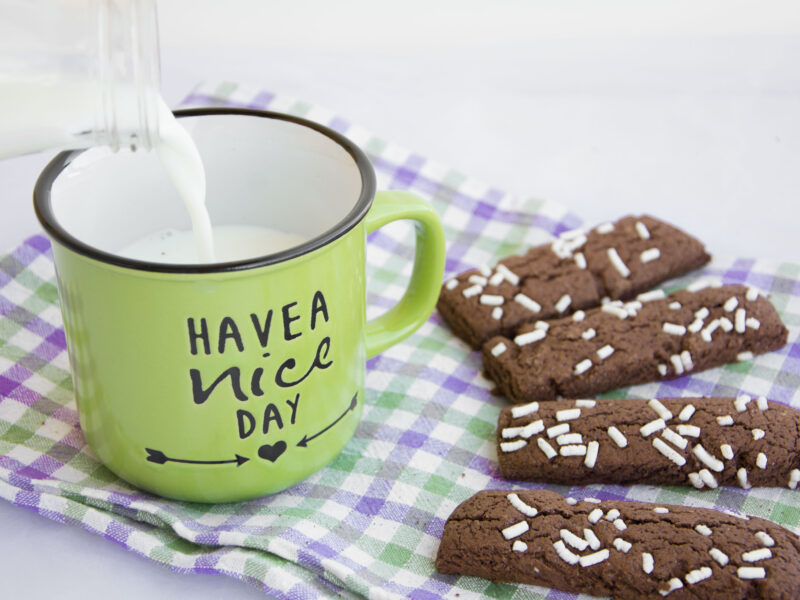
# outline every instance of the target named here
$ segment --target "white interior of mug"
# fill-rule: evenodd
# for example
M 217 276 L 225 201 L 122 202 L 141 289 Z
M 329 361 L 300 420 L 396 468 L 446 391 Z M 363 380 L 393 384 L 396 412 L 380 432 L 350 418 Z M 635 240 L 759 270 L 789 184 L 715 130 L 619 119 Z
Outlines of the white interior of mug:
M 205 165 L 207 184 L 207 207 L 213 225 L 257 225 L 300 235 L 308 239 L 316 238 L 337 227 L 353 209 L 362 194 L 362 174 L 353 156 L 336 140 L 310 127 L 290 121 L 254 115 L 234 114 L 205 114 L 180 117 L 180 123 L 191 133 Z M 70 162 L 52 183 L 50 198 L 53 216 L 66 232 L 89 246 L 111 254 L 140 238 L 163 229 L 189 230 L 191 226 L 186 208 L 169 179 L 155 152 L 133 152 L 126 150 L 115 153 L 101 147 L 84 151 Z

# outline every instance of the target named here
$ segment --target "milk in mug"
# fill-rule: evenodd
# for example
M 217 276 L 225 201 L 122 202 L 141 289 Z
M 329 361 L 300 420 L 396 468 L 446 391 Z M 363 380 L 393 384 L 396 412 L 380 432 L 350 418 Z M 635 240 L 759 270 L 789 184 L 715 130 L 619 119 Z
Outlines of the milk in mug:
M 217 225 L 210 228 L 214 254 L 214 261 L 220 263 L 230 262 L 259 257 L 283 251 L 300 245 L 308 241 L 308 237 L 260 226 L 244 225 Z M 119 250 L 117 254 L 123 257 L 150 262 L 176 264 L 194 264 L 199 262 L 196 250 L 197 246 L 194 232 L 165 229 L 141 238 Z

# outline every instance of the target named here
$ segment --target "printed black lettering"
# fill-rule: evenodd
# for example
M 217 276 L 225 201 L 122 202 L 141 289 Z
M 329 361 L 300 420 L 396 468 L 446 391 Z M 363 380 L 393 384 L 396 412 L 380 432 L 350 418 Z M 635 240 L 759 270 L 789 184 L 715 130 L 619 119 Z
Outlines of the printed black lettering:
M 295 358 L 290 358 L 283 362 L 276 372 L 275 379 L 275 383 L 281 387 L 292 387 L 300 383 L 304 380 L 316 369 L 324 370 L 331 366 L 332 360 L 324 362 L 330 349 L 330 337 L 323 338 L 318 346 L 314 360 L 304 375 L 298 379 L 293 381 L 287 381 L 284 376 L 284 372 L 289 369 L 294 369 L 296 365 Z
M 264 393 L 261 387 L 261 379 L 264 369 L 258 366 L 254 371 L 251 380 L 251 390 L 254 396 L 262 396 Z
M 291 330 L 291 326 L 292 322 L 299 320 L 301 316 L 291 316 L 289 312 L 291 308 L 297 306 L 298 302 L 293 302 L 282 307 L 284 331 L 284 339 L 287 341 L 300 337 L 301 333 L 293 333 Z
M 220 324 L 218 351 L 220 354 L 224 353 L 227 339 L 233 339 L 240 353 L 245 349 L 237 326 L 234 320 L 231 317 L 225 316 Z
M 268 344 L 270 330 L 273 310 L 269 308 L 263 326 L 261 324 L 258 317 L 255 313 L 251 313 L 251 319 L 260 344 L 262 348 L 266 348 Z
M 205 402 L 217 386 L 226 378 L 230 378 L 232 391 L 235 397 L 241 401 L 245 401 L 249 398 L 243 393 L 240 383 L 240 371 L 238 367 L 234 366 L 229 368 L 221 373 L 208 388 L 203 389 L 202 380 L 202 375 L 198 369 L 190 369 L 190 374 L 194 403 L 199 405 Z
M 241 409 L 236 410 L 238 429 L 240 439 L 245 439 L 253 433 L 256 425 L 256 421 L 253 415 L 248 411 Z
M 295 424 L 296 414 L 300 399 L 300 395 L 298 392 L 293 403 L 290 399 L 286 399 L 286 403 L 291 407 L 291 417 L 290 422 L 293 426 Z
M 283 424 L 282 419 L 279 411 L 276 405 L 270 402 L 265 409 L 264 414 L 263 428 L 262 431 L 264 435 L 268 434 L 271 422 L 275 421 L 277 425 L 278 429 L 283 429 Z
M 210 343 L 207 324 L 205 317 L 200 319 L 200 333 L 197 332 L 195 326 L 195 320 L 192 318 L 188 318 L 187 322 L 189 333 L 189 338 L 192 355 L 198 355 L 197 340 L 201 339 L 203 343 L 203 348 L 206 355 L 210 355 Z
M 316 326 L 316 320 L 318 311 L 323 316 L 325 323 L 329 320 L 327 308 L 324 296 L 321 291 L 317 291 L 314 296 L 312 303 L 311 316 L 310 329 L 314 330 Z

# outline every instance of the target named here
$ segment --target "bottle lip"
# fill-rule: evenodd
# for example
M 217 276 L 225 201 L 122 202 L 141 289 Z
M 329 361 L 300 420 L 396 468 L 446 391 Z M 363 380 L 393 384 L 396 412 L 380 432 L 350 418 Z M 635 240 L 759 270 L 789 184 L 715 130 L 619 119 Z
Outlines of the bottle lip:
M 102 120 L 100 130 L 104 139 L 98 140 L 117 151 L 121 147 L 151 149 L 159 137 L 159 122 L 160 74 L 157 14 L 155 0 L 98 0 L 98 76 L 102 92 Z
M 132 21 L 134 48 L 134 74 L 139 105 L 139 128 L 143 146 L 148 150 L 152 148 L 159 136 L 160 62 L 160 52 L 157 15 L 155 0 L 133 0 L 134 17 Z

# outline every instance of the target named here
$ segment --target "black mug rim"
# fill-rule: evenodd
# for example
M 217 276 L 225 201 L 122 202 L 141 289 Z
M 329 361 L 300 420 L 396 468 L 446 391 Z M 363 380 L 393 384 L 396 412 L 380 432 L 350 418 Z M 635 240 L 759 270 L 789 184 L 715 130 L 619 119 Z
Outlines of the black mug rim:
M 61 152 L 43 169 L 36 182 L 33 195 L 34 211 L 41 225 L 51 238 L 72 251 L 97 261 L 138 271 L 185 274 L 219 273 L 253 269 L 285 262 L 315 251 L 329 244 L 353 229 L 365 216 L 372 204 L 376 189 L 375 173 L 371 164 L 363 151 L 345 136 L 325 126 L 303 118 L 267 110 L 225 107 L 207 107 L 176 110 L 174 114 L 177 118 L 213 115 L 235 115 L 275 119 L 289 122 L 312 129 L 324 135 L 342 147 L 353 159 L 361 176 L 361 189 L 358 200 L 350 211 L 330 229 L 300 245 L 275 253 L 241 260 L 219 263 L 179 264 L 150 262 L 123 257 L 99 249 L 89 245 L 69 233 L 56 219 L 52 209 L 51 194 L 52 185 L 64 169 L 86 149 Z

